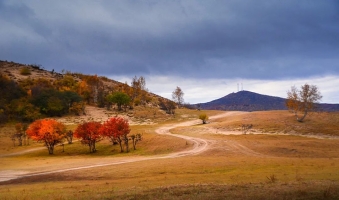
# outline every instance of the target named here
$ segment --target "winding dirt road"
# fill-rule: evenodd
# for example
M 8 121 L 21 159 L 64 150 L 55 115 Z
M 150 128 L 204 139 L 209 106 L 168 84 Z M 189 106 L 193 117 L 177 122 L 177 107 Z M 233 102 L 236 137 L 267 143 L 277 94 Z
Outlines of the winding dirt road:
M 0 182 L 20 178 L 42 175 L 71 171 L 85 169 L 122 164 L 149 160 L 160 159 L 165 159 L 176 158 L 185 156 L 189 156 L 199 154 L 209 149 L 211 142 L 207 140 L 201 138 L 197 138 L 183 135 L 173 134 L 170 133 L 170 130 L 177 127 L 186 126 L 190 126 L 195 125 L 201 123 L 201 120 L 194 120 L 190 121 L 161 127 L 156 130 L 156 133 L 163 135 L 168 135 L 184 139 L 189 142 L 193 143 L 193 148 L 186 150 L 165 155 L 155 156 L 148 156 L 128 158 L 124 158 L 109 162 L 105 163 L 96 164 L 92 164 L 84 166 L 77 166 L 60 169 L 48 171 L 40 171 L 36 172 L 22 171 L 10 170 L 0 171 Z M 228 112 L 222 114 L 210 117 L 210 119 L 215 119 L 220 118 L 231 115 L 237 112 Z M 9 156 L 18 155 L 30 152 L 36 150 L 41 150 L 41 148 L 36 148 L 36 149 L 20 152 L 14 154 L 4 155 L 5 156 Z

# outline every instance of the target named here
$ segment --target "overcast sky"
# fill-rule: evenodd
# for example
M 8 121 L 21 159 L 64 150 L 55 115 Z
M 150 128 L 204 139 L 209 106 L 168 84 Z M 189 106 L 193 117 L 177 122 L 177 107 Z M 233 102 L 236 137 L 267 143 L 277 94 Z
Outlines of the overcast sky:
M 27 1 L 11 0 L 0 0 L 0 59 L 27 64 L 41 64 L 45 69 L 59 71 L 65 69 L 74 72 L 103 75 L 121 81 L 130 83 L 134 75 L 146 77 L 146 85 L 151 92 L 170 98 L 173 91 L 177 85 L 182 88 L 185 94 L 184 98 L 186 102 L 193 103 L 210 101 L 238 90 L 237 84 L 243 83 L 243 89 L 263 94 L 286 97 L 286 92 L 293 85 L 299 86 L 304 83 L 317 84 L 324 97 L 322 102 L 339 104 L 339 0 L 224 0 L 193 1 L 185 0 L 156 0 L 152 1 L 122 0 L 117 1 L 63 0 L 31 0 Z

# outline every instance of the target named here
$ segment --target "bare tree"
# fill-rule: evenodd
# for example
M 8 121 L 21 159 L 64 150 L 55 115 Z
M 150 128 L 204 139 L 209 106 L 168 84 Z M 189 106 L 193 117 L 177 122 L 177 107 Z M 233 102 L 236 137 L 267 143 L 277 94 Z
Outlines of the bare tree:
M 138 104 L 142 103 L 145 104 L 146 100 L 147 93 L 146 82 L 145 78 L 142 76 L 139 77 L 139 78 L 135 76 L 132 80 L 131 84 L 131 88 L 132 88 L 130 96 L 131 96 L 131 99 L 134 104 Z
M 123 139 L 126 149 L 127 154 L 129 151 L 129 136 L 128 138 L 127 134 L 126 134 L 122 136 L 122 141 Z
M 301 86 L 301 89 L 299 90 L 294 86 L 292 86 L 290 91 L 287 92 L 287 99 L 286 104 L 287 108 L 293 112 L 295 114 L 297 121 L 302 122 L 305 118 L 309 112 L 315 110 L 315 104 L 319 102 L 322 98 L 321 94 L 316 85 L 310 85 L 306 83 L 305 85 Z M 299 113 L 301 113 L 301 117 L 300 118 Z
M 137 134 L 133 134 L 129 137 L 131 138 L 134 150 L 136 150 L 136 146 L 137 142 L 142 140 L 142 134 L 138 133 Z
M 181 88 L 177 86 L 175 90 L 172 93 L 172 99 L 179 105 L 177 106 L 181 106 L 184 102 L 184 97 L 183 99 L 184 93 Z
M 175 113 L 175 111 L 176 107 L 175 102 L 168 100 L 164 100 L 166 99 L 162 100 L 162 98 L 159 102 L 160 107 L 161 109 L 166 111 L 167 114 L 170 114 L 174 115 Z
M 68 144 L 72 144 L 73 142 L 72 143 L 73 137 L 73 131 L 71 130 L 69 130 L 66 134 L 65 136 L 68 142 Z
M 18 123 L 15 125 L 16 133 L 12 135 L 12 137 L 17 139 L 19 143 L 18 146 L 22 146 L 23 144 L 23 140 L 25 140 L 25 139 L 24 135 L 25 136 L 23 128 L 23 124 L 22 123 Z

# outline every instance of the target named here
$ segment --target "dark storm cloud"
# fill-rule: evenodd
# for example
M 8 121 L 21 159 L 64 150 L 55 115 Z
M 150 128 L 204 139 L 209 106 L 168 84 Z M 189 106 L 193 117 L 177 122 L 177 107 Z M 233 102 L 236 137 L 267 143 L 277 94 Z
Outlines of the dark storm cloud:
M 25 2 L 15 1 L 0 1 L 0 45 L 0 59 L 26 63 L 41 63 L 45 68 L 58 70 L 65 69 L 87 73 L 93 73 L 109 75 L 165 75 L 218 78 L 227 78 L 234 77 L 263 79 L 316 76 L 339 73 L 339 4 L 335 1 L 296 1 L 292 0 L 278 1 L 176 1 L 29 1 Z

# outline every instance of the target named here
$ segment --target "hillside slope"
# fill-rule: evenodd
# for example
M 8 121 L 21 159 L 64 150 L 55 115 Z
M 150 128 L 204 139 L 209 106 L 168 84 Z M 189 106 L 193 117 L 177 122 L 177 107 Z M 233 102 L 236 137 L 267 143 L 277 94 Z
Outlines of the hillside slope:
M 49 80 L 52 82 L 56 80 L 64 78 L 66 76 L 72 76 L 76 82 L 80 82 L 84 77 L 93 76 L 97 75 L 86 75 L 78 73 L 73 73 L 66 70 L 65 73 L 60 73 L 53 71 L 49 71 L 38 65 L 34 64 L 25 64 L 17 63 L 10 61 L 6 61 L 0 60 L 0 73 L 8 77 L 13 81 L 19 83 L 24 81 L 27 79 L 37 79 L 41 78 Z M 98 77 L 103 84 L 105 90 L 109 91 L 113 91 L 126 85 L 127 84 L 121 82 L 110 79 L 106 77 L 99 76 Z M 153 93 L 147 91 L 149 96 L 158 98 L 162 100 L 167 100 L 160 96 Z M 25 75 L 22 74 L 22 69 L 28 68 L 30 73 L 31 74 Z
M 70 114 L 81 115 L 86 115 L 86 105 L 103 108 L 110 110 L 120 110 L 115 104 L 108 99 L 109 95 L 120 92 L 129 97 L 129 101 L 122 106 L 125 112 L 129 110 L 135 110 L 138 106 L 149 112 L 154 113 L 160 109 L 166 111 L 168 110 L 168 105 L 172 105 L 173 102 L 169 100 L 148 91 L 145 82 L 142 87 L 140 83 L 140 78 L 134 77 L 131 85 L 113 80 L 106 77 L 94 75 L 89 75 L 67 71 L 60 73 L 53 71 L 49 71 L 38 65 L 28 65 L 0 60 L 0 124 L 9 120 L 26 121 L 30 122 L 43 117 L 58 117 Z

